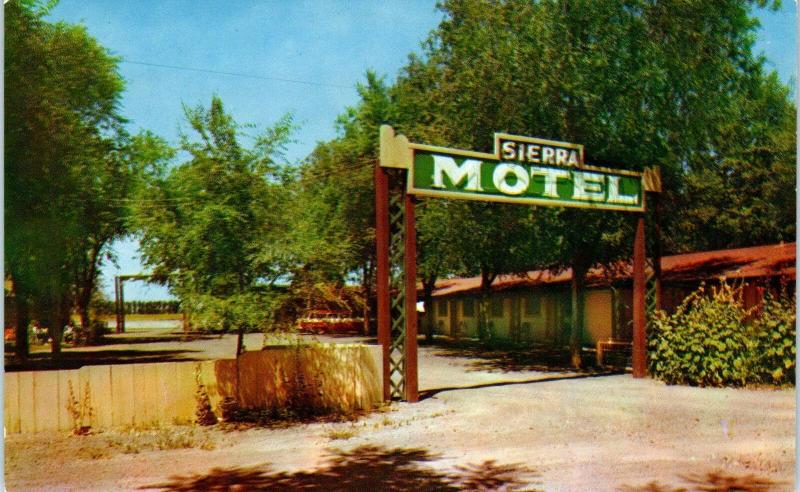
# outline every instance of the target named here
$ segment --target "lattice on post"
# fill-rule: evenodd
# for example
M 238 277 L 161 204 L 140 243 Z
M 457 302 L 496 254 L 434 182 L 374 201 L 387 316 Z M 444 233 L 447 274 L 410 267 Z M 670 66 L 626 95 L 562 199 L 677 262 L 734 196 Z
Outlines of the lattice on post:
M 655 259 L 649 258 L 647 261 L 648 268 L 647 270 L 646 291 L 645 304 L 648 323 L 652 319 L 658 304 L 656 278 L 654 264 Z
M 405 249 L 404 220 L 405 220 L 404 195 L 403 191 L 395 191 L 390 193 L 389 200 L 389 285 L 390 307 L 390 333 L 389 368 L 390 398 L 395 399 L 403 399 L 405 390 L 406 338 L 405 297 L 405 271 L 404 267 Z

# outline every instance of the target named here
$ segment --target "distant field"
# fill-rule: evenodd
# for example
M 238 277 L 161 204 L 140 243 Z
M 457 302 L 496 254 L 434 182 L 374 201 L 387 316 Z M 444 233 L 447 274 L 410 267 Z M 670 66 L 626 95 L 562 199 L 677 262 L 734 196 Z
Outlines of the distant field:
M 135 321 L 158 320 L 182 320 L 182 313 L 164 313 L 162 314 L 126 314 L 125 317 L 126 321 Z M 112 315 L 106 315 L 100 316 L 100 319 L 107 321 L 115 321 L 115 315 L 111 314 Z

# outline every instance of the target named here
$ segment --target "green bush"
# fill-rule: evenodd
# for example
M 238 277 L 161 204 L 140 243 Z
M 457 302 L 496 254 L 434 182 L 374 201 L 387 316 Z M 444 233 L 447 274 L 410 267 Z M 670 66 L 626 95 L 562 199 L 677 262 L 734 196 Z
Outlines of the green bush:
M 757 336 L 756 367 L 758 371 L 759 382 L 781 385 L 795 383 L 796 347 L 796 305 L 794 297 L 784 294 L 779 296 L 767 295 L 765 299 L 760 316 L 754 321 L 753 326 Z
M 235 331 L 241 328 L 246 332 L 270 331 L 274 328 L 273 317 L 276 308 L 282 299 L 278 296 L 259 292 L 247 292 L 240 294 L 233 295 L 223 298 L 210 295 L 190 295 L 184 297 L 183 302 L 191 324 L 199 329 L 216 332 L 226 332 Z
M 656 313 L 649 327 L 649 369 L 653 376 L 670 384 L 682 384 L 704 386 L 741 386 L 749 384 L 783 384 L 794 381 L 795 329 L 795 308 L 793 300 L 787 296 L 767 297 L 760 313 L 743 308 L 741 290 L 724 283 L 708 292 L 703 286 L 686 298 L 673 315 L 668 315 L 662 311 Z

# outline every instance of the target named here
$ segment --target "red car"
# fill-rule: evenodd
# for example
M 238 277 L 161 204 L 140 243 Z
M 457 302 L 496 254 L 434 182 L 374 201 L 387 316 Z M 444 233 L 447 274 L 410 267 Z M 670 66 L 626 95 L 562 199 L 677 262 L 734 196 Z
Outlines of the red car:
M 353 317 L 351 312 L 339 310 L 312 310 L 307 312 L 305 316 L 297 320 L 298 327 L 302 331 L 318 334 L 329 333 L 359 333 L 363 326 L 363 318 Z

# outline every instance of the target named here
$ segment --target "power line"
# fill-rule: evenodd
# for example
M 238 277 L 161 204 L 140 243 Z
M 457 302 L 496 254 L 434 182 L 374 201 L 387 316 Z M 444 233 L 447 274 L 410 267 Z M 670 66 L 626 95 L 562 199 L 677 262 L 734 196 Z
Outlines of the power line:
M 190 67 L 147 62 L 125 59 L 120 62 L 138 65 L 187 71 L 222 75 L 247 78 L 300 84 L 324 87 L 351 89 L 353 87 L 349 86 L 328 83 L 276 77 L 262 76 L 262 75 L 222 71 Z

